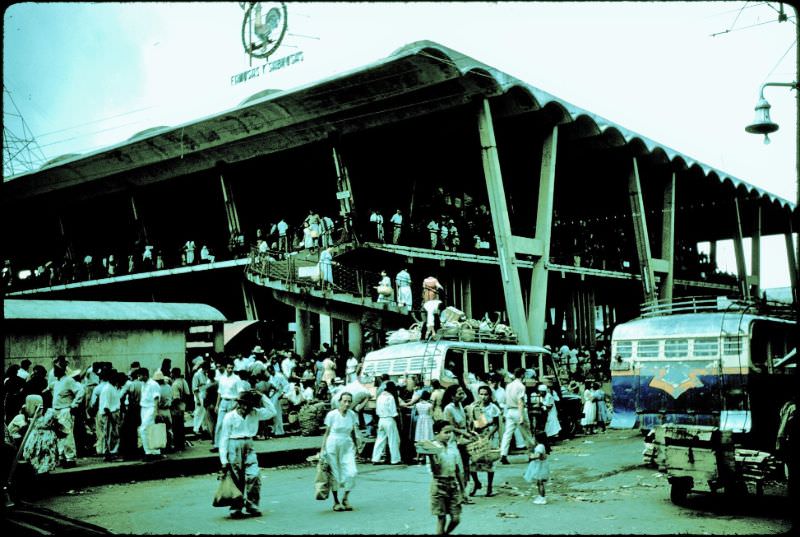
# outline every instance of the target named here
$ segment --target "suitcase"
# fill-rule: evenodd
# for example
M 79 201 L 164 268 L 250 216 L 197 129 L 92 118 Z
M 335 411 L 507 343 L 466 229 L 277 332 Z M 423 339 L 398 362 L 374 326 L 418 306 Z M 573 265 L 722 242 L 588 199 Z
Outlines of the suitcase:
M 147 434 L 149 446 L 152 449 L 159 449 L 166 448 L 167 444 L 167 438 L 166 423 L 156 423 L 147 427 Z

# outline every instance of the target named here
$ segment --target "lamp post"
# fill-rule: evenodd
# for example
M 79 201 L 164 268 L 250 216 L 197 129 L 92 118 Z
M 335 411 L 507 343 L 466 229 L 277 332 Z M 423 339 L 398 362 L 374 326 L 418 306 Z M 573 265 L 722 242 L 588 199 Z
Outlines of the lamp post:
M 800 25 L 795 24 L 797 37 L 797 63 L 796 78 L 795 82 L 768 82 L 761 85 L 759 96 L 759 100 L 755 108 L 756 114 L 754 122 L 745 127 L 746 132 L 756 134 L 764 134 L 764 144 L 769 144 L 769 134 L 778 130 L 779 126 L 770 119 L 769 113 L 770 105 L 764 97 L 764 89 L 769 86 L 789 87 L 795 90 L 797 102 L 796 111 L 797 116 L 796 151 L 796 210 L 800 209 L 800 76 Z M 796 286 L 792 290 L 792 297 L 796 312 L 798 325 L 800 325 L 800 299 Z M 795 258 L 796 262 L 800 262 L 800 241 L 798 241 Z M 800 275 L 794 274 L 793 282 L 797 282 Z M 793 216 L 790 214 L 790 224 Z M 799 10 L 795 8 L 795 15 Z

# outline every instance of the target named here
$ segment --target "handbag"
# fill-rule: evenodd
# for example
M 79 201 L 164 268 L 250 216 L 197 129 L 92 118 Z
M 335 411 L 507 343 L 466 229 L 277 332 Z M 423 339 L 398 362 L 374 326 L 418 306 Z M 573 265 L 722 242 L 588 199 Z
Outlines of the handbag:
M 377 287 L 377 291 L 379 295 L 387 296 L 392 296 L 393 292 L 392 288 L 390 286 L 380 285 L 378 286 Z
M 224 507 L 238 504 L 242 499 L 243 496 L 241 492 L 234 482 L 230 474 L 227 471 L 220 481 L 220 483 L 213 499 L 212 506 L 217 507 Z
M 146 432 L 148 440 L 149 446 L 152 449 L 158 449 L 165 448 L 167 444 L 167 440 L 166 423 L 160 422 L 148 426 Z
M 317 464 L 314 486 L 316 500 L 325 500 L 329 497 L 331 485 L 331 476 L 330 467 L 327 459 L 327 455 L 321 455 Z

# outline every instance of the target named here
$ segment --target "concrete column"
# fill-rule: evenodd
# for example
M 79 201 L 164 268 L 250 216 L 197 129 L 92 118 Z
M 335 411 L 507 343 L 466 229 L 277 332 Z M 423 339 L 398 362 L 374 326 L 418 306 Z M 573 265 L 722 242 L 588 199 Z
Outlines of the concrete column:
M 655 300 L 655 280 L 645 212 L 641 188 L 637 159 L 633 157 L 632 162 L 632 167 L 629 175 L 628 188 L 631 213 L 633 220 L 635 239 L 643 288 L 644 299 L 648 302 Z
M 751 239 L 751 277 L 748 282 L 751 288 L 752 296 L 760 297 L 760 251 L 762 219 L 762 210 L 760 205 L 756 207 L 756 215 L 754 225 L 754 230 Z
M 362 347 L 363 339 L 361 326 L 359 322 L 350 322 L 348 325 L 348 350 L 352 352 L 357 359 L 362 358 Z
M 322 314 L 319 314 L 319 316 L 320 346 L 323 342 L 332 345 L 332 320 L 330 316 Z
M 717 267 L 717 241 L 710 241 L 709 256 L 709 260 L 713 268 L 716 269 Z
M 296 353 L 305 358 L 309 356 L 312 350 L 311 347 L 311 331 L 310 312 L 297 308 L 295 309 L 296 317 L 295 350 Z
M 531 277 L 531 291 L 528 309 L 528 316 L 527 323 L 532 345 L 543 346 L 544 342 L 546 323 L 546 315 L 548 282 L 548 273 L 546 268 L 549 258 L 552 230 L 553 205 L 555 182 L 558 139 L 558 127 L 554 126 L 552 131 L 545 139 L 542 146 L 542 158 L 540 170 L 538 200 L 536 222 L 536 238 L 542 242 L 542 255 L 535 261 Z
M 667 272 L 662 275 L 662 280 L 659 292 L 659 298 L 665 301 L 671 301 L 673 296 L 674 278 L 674 251 L 675 217 L 675 192 L 676 174 L 673 172 L 670 179 L 665 187 L 664 192 L 662 226 L 661 258 L 667 262 Z
M 530 344 L 526 314 L 522 296 L 522 289 L 516 262 L 516 257 L 510 225 L 498 153 L 494 133 L 490 106 L 488 99 L 484 99 L 478 114 L 478 122 L 482 153 L 483 166 L 490 206 L 503 287 L 505 303 L 510 325 L 518 337 L 520 344 Z
M 741 220 L 741 212 L 738 198 L 734 198 L 735 213 L 734 232 L 733 242 L 737 268 L 737 274 L 740 290 L 744 299 L 750 298 L 749 288 L 745 260 L 743 242 L 743 234 Z

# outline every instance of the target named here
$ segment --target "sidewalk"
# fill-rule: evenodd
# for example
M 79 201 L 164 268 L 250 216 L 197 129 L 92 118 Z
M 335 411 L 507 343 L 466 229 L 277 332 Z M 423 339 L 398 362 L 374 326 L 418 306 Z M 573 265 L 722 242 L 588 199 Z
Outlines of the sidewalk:
M 36 496 L 47 496 L 80 489 L 84 487 L 156 479 L 216 472 L 220 467 L 219 455 L 210 451 L 211 445 L 210 440 L 192 440 L 193 445 L 178 453 L 165 454 L 163 459 L 152 461 L 136 460 L 112 462 L 105 462 L 102 457 L 85 457 L 78 459 L 78 465 L 73 468 L 58 468 L 47 474 L 35 477 L 32 483 L 26 483 L 25 471 L 17 474 L 18 488 Z M 264 468 L 293 464 L 305 463 L 306 458 L 319 452 L 323 436 L 310 436 L 306 437 L 297 435 L 265 440 L 256 440 L 255 444 L 260 466 Z

